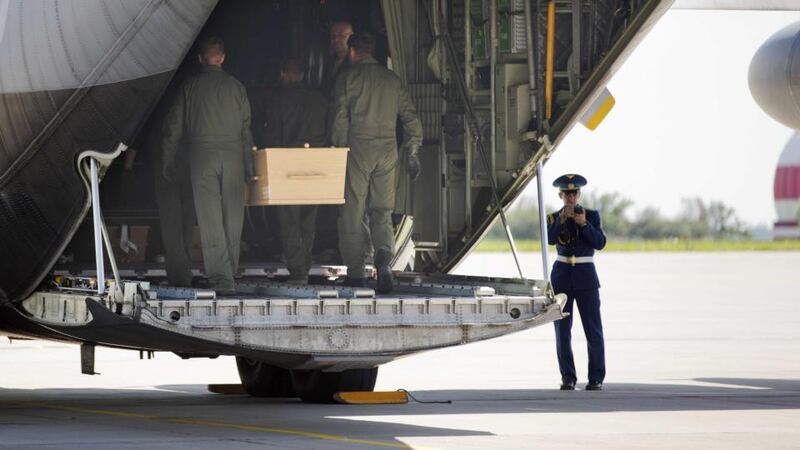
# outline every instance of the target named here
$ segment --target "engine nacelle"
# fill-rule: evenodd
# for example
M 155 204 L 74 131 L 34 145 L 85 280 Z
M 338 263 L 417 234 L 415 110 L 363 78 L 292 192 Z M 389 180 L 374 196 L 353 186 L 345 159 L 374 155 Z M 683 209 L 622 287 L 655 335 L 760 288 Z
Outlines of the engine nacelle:
M 784 28 L 769 38 L 756 52 L 750 64 L 749 71 L 749 87 L 753 97 L 761 108 L 774 119 L 791 128 L 800 130 L 800 21 Z

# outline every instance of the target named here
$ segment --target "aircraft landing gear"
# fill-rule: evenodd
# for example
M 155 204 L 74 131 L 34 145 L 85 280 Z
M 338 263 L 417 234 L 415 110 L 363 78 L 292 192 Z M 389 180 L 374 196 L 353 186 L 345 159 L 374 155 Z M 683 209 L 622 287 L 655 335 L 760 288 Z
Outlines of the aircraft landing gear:
M 269 365 L 263 362 L 238 356 L 236 358 L 237 367 L 241 382 L 246 392 L 250 395 L 256 397 L 293 397 L 297 396 L 292 386 L 292 382 L 289 370 Z
M 373 391 L 377 379 L 378 367 L 367 369 L 353 369 L 340 372 L 324 372 L 320 370 L 291 370 L 292 383 L 297 394 L 303 401 L 314 403 L 334 403 L 333 395 L 337 392 L 352 391 Z
M 250 396 L 275 398 L 280 397 L 300 397 L 303 401 L 313 403 L 334 403 L 333 395 L 337 392 L 352 391 L 373 391 L 376 383 L 378 367 L 367 369 L 353 369 L 340 372 L 324 372 L 320 370 L 289 370 L 270 365 L 264 362 L 243 357 L 237 355 L 236 360 L 240 379 L 245 390 Z

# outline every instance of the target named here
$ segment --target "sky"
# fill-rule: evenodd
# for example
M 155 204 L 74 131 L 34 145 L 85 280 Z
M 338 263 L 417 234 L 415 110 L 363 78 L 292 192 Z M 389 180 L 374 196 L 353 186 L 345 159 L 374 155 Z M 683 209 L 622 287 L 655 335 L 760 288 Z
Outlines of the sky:
M 719 200 L 734 208 L 739 218 L 751 225 L 771 225 L 776 217 L 772 189 L 778 158 L 793 131 L 764 114 L 751 97 L 747 81 L 749 63 L 759 46 L 781 28 L 800 19 L 800 12 L 708 11 L 668 11 L 607 85 L 617 102 L 603 123 L 593 133 L 578 124 L 565 139 L 545 166 L 543 179 L 547 187 L 560 174 L 573 172 L 585 175 L 590 184 L 583 191 L 617 192 L 634 201 L 633 213 L 647 206 L 658 207 L 666 217 L 679 212 L 681 198 L 699 197 L 706 201 Z M 559 204 L 555 189 L 546 191 L 547 205 Z M 528 198 L 537 196 L 535 183 L 531 183 L 524 194 Z

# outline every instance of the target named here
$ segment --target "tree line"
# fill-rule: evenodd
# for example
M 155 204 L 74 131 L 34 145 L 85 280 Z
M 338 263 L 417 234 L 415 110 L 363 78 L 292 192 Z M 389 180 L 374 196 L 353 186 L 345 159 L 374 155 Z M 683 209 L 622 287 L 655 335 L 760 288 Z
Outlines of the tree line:
M 620 239 L 632 239 L 651 240 L 674 239 L 694 240 L 703 239 L 719 240 L 724 239 L 742 239 L 751 237 L 750 229 L 737 217 L 734 209 L 720 201 L 705 201 L 700 198 L 683 198 L 679 213 L 673 217 L 665 217 L 657 208 L 649 206 L 637 212 L 632 212 L 633 202 L 618 193 L 590 193 L 582 196 L 580 202 L 583 206 L 600 211 L 604 230 L 609 237 Z M 539 240 L 539 225 L 538 208 L 535 199 L 521 199 L 521 203 L 506 214 L 515 239 L 532 239 Z M 489 239 L 505 239 L 505 234 L 500 223 L 495 223 L 488 235 Z M 547 205 L 546 211 L 553 211 L 558 208 Z

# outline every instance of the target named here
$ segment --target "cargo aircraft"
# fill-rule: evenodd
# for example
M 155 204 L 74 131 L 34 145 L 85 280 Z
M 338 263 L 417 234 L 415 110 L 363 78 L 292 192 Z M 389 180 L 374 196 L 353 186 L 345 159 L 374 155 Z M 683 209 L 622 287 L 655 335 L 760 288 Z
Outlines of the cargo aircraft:
M 379 365 L 416 352 L 479 341 L 561 319 L 564 297 L 553 292 L 546 278 L 525 279 L 508 230 L 519 279 L 456 276 L 449 274 L 479 242 L 498 217 L 506 226 L 503 210 L 535 179 L 541 195 L 541 167 L 577 122 L 594 129 L 615 103 L 605 84 L 645 34 L 672 5 L 670 0 L 513 1 L 485 0 L 0 0 L 0 329 L 10 337 L 50 339 L 80 344 L 83 373 L 93 373 L 95 345 L 151 352 L 171 351 L 185 358 L 235 355 L 243 386 L 254 396 L 298 396 L 307 401 L 330 401 L 333 391 L 373 389 Z M 163 261 L 158 259 L 157 215 L 152 185 L 154 155 L 149 155 L 145 137 L 160 125 L 153 113 L 183 79 L 196 69 L 196 41 L 213 34 L 226 40 L 226 70 L 247 85 L 253 103 L 268 96 L 279 60 L 291 55 L 307 62 L 307 81 L 318 87 L 330 65 L 327 30 L 332 22 L 344 19 L 379 36 L 379 56 L 405 83 L 424 125 L 423 172 L 413 184 L 400 177 L 396 224 L 396 291 L 378 296 L 372 288 L 347 288 L 338 283 L 343 269 L 335 264 L 315 264 L 308 287 L 282 283 L 287 274 L 270 233 L 270 208 L 249 208 L 244 232 L 242 262 L 235 296 L 217 296 L 212 290 L 166 287 Z M 765 64 L 791 63 L 796 75 L 796 46 L 769 50 Z M 745 6 L 770 2 L 683 2 L 683 7 Z M 767 93 L 763 97 L 792 107 L 797 121 L 797 101 Z M 797 75 L 783 80 L 788 93 L 796 87 Z M 199 259 L 194 270 L 202 278 Z

